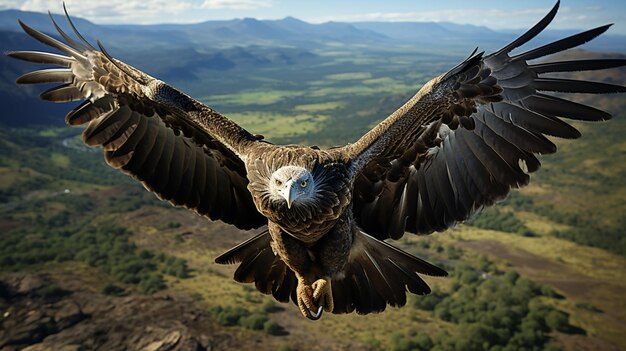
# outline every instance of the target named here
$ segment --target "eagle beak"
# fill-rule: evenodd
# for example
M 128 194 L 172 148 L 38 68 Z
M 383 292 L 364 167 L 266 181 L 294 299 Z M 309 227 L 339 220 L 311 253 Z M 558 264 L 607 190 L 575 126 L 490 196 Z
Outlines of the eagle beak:
M 291 207 L 292 202 L 297 198 L 297 189 L 293 186 L 294 182 L 293 180 L 288 180 L 290 181 L 285 182 L 282 189 L 280 190 L 280 194 L 284 197 L 287 203 L 288 208 L 290 209 Z

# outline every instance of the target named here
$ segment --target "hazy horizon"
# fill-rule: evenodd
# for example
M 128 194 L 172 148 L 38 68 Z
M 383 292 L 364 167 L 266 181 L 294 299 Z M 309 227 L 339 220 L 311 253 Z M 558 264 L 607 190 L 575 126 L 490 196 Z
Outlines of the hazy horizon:
M 87 19 L 98 24 L 157 24 L 194 23 L 212 20 L 226 20 L 240 18 L 251 18 L 272 20 L 293 17 L 310 23 L 379 21 L 386 22 L 447 22 L 487 27 L 496 30 L 514 30 L 528 28 L 544 16 L 556 2 L 535 0 L 522 3 L 501 2 L 490 0 L 470 5 L 458 0 L 434 4 L 430 3 L 407 4 L 406 1 L 395 0 L 382 3 L 369 1 L 359 2 L 352 1 L 332 2 L 325 0 L 314 3 L 299 3 L 283 0 L 266 0 L 262 1 L 242 0 L 150 0 L 146 1 L 132 0 L 113 0 L 105 5 L 70 0 L 65 2 L 71 15 Z M 605 0 L 601 1 L 593 1 L 571 0 L 562 2 L 559 12 L 551 25 L 551 29 L 581 29 L 590 28 L 610 23 L 615 23 L 610 34 L 626 34 L 626 2 Z M 0 0 L 0 10 L 15 9 L 25 11 L 62 13 L 62 2 L 55 0 Z

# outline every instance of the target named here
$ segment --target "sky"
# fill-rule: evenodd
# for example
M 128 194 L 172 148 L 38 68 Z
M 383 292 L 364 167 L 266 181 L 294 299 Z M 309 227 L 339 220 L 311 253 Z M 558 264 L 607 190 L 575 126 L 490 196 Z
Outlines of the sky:
M 71 15 L 88 19 L 95 23 L 120 24 L 190 23 L 211 20 L 251 17 L 259 19 L 277 19 L 292 16 L 311 23 L 320 23 L 330 21 L 350 22 L 359 21 L 440 21 L 486 26 L 495 29 L 520 29 L 527 28 L 536 22 L 554 5 L 555 1 L 543 0 L 512 1 L 508 0 L 477 0 L 472 2 L 465 0 L 430 1 L 388 0 L 365 1 L 351 0 L 329 0 L 307 1 L 285 0 L 110 0 L 104 1 L 64 0 Z M 617 34 L 626 34 L 626 0 L 562 0 L 560 12 L 550 28 L 556 29 L 589 28 L 608 23 L 616 23 L 611 32 Z M 49 10 L 55 13 L 62 12 L 62 0 L 0 0 L 0 9 L 16 9 L 41 12 Z

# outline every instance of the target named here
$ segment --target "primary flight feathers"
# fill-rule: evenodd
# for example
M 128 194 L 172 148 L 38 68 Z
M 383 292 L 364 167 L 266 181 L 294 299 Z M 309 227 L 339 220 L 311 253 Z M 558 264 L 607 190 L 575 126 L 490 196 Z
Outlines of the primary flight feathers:
M 577 139 L 581 134 L 562 118 L 597 122 L 611 118 L 609 113 L 549 93 L 625 93 L 624 86 L 557 78 L 546 73 L 607 69 L 626 65 L 626 60 L 604 59 L 555 62 L 528 62 L 581 45 L 605 32 L 609 26 L 603 26 L 518 54 L 510 53 L 543 31 L 556 15 L 558 4 L 528 32 L 493 54 L 475 53 L 448 72 L 432 79 L 410 100 L 353 144 L 327 150 L 301 146 L 281 146 L 264 142 L 219 113 L 170 86 L 114 58 L 98 42 L 99 50 L 82 37 L 67 16 L 76 38 L 65 33 L 54 23 L 65 43 L 20 23 L 26 33 L 63 54 L 28 51 L 9 52 L 9 56 L 31 62 L 61 66 L 27 73 L 16 81 L 21 84 L 50 83 L 62 84 L 41 94 L 42 99 L 57 102 L 86 100 L 66 116 L 67 124 L 88 124 L 82 135 L 86 144 L 103 148 L 106 163 L 141 181 L 147 189 L 175 205 L 187 207 L 206 217 L 249 229 L 269 225 L 267 230 L 216 258 L 219 263 L 241 263 L 235 274 L 236 281 L 255 283 L 258 290 L 281 301 L 294 300 L 306 317 L 319 318 L 322 308 L 335 313 L 383 311 L 387 305 L 400 306 L 406 304 L 406 291 L 422 295 L 431 291 L 418 274 L 445 275 L 445 271 L 380 241 L 387 238 L 398 239 L 407 231 L 421 235 L 444 230 L 471 217 L 484 206 L 492 205 L 506 196 L 511 188 L 524 187 L 541 164 L 535 155 L 556 152 L 556 147 L 546 136 Z

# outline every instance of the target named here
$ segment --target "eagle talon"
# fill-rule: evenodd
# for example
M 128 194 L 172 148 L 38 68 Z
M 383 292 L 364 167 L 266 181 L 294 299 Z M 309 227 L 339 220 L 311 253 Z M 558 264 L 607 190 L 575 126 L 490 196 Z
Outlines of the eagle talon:
M 316 304 L 313 301 L 313 291 L 312 287 L 304 282 L 304 280 L 301 280 L 298 285 L 296 289 L 297 301 L 298 306 L 302 314 L 311 320 L 311 316 L 316 316 L 310 311 L 315 311 L 317 308 Z
M 323 313 L 324 309 L 322 304 L 319 305 L 321 306 L 319 306 L 316 314 L 312 314 L 311 312 L 312 311 L 307 308 L 306 311 L 306 317 L 309 319 L 314 321 L 320 319 Z
M 334 308 L 334 303 L 332 295 L 331 281 L 330 278 L 322 278 L 314 282 L 311 286 L 313 290 L 313 301 L 319 303 L 319 306 L 324 308 L 328 312 L 332 312 Z

